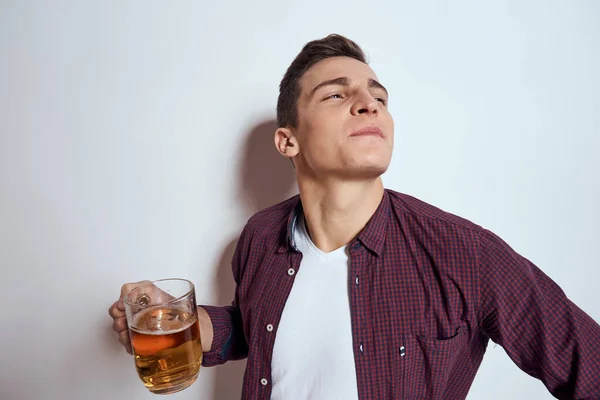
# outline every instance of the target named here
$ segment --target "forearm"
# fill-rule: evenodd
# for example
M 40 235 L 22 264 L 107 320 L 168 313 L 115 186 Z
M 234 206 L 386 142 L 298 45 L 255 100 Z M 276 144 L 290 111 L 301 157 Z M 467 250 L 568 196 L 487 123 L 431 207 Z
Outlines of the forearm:
M 203 350 L 204 354 L 203 363 L 204 366 L 212 366 L 222 364 L 230 360 L 235 360 L 247 357 L 248 350 L 244 332 L 242 320 L 239 309 L 234 301 L 233 305 L 220 307 L 216 306 L 203 305 L 199 307 L 199 313 L 203 315 L 200 323 L 204 325 L 203 334 L 206 335 L 206 341 L 203 337 Z

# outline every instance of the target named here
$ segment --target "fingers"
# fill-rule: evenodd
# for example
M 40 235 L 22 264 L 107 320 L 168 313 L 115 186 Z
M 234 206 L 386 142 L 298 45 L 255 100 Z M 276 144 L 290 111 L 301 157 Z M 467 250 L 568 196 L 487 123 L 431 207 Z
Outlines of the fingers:
M 147 296 L 149 300 L 155 304 L 169 301 L 175 299 L 175 297 L 164 291 L 155 286 L 151 281 L 146 280 L 133 283 L 129 283 L 122 286 L 121 291 L 121 298 L 117 301 L 116 306 L 119 310 L 125 310 L 124 303 L 126 297 L 130 291 L 136 288 L 140 288 L 137 294 L 138 297 L 143 296 Z
M 136 287 L 139 286 L 144 285 L 151 284 L 151 282 L 147 280 L 143 280 L 145 281 L 141 281 L 133 283 L 128 283 L 123 285 L 121 289 L 121 294 L 120 299 L 121 301 L 125 298 L 126 294 Z
M 119 333 L 118 338 L 119 342 L 128 349 L 131 347 L 130 339 L 128 330 L 124 330 Z
M 109 308 L 108 312 L 110 316 L 114 319 L 118 318 L 125 317 L 126 314 L 124 308 L 120 308 L 118 305 L 119 301 L 117 301 Z
M 132 355 L 132 349 L 124 304 L 124 298 L 133 288 L 145 284 L 150 284 L 150 281 L 140 281 L 140 282 L 124 284 L 121 288 L 120 298 L 116 302 L 112 304 L 108 311 L 109 315 L 113 318 L 113 329 L 118 335 L 118 340 L 125 348 L 128 353 Z
M 118 338 L 119 342 L 123 345 L 128 353 L 132 355 L 132 348 L 130 340 L 129 331 L 126 317 L 122 317 L 118 318 L 115 318 L 113 322 L 113 330 L 118 333 Z
M 125 312 L 124 299 L 125 298 L 120 298 L 115 304 L 115 308 L 118 308 L 116 309 L 122 312 Z
M 120 298 L 109 308 L 109 315 L 113 318 L 119 318 L 125 315 L 125 311 L 124 300 L 126 295 L 133 289 L 138 286 L 145 284 L 149 284 L 152 282 L 145 280 L 147 281 L 142 281 L 131 283 L 124 284 L 121 288 Z
M 124 317 L 120 317 L 122 318 L 118 318 L 114 319 L 113 324 L 113 330 L 118 333 L 119 333 L 128 329 L 127 319 Z

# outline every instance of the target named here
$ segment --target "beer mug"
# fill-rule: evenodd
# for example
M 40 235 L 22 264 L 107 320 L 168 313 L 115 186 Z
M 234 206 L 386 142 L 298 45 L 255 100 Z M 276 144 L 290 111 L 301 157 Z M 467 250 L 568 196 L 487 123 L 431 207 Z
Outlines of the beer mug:
M 203 357 L 197 313 L 194 284 L 184 279 L 163 279 L 139 286 L 131 290 L 125 297 L 124 302 L 135 364 L 139 376 L 150 392 L 157 394 L 168 394 L 177 392 L 190 386 L 197 378 Z

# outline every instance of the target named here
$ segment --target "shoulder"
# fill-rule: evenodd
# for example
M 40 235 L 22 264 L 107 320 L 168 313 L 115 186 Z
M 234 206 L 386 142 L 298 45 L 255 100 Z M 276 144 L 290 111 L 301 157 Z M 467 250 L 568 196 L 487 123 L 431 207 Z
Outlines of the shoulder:
M 247 260 L 251 256 L 259 256 L 279 243 L 284 243 L 287 230 L 287 223 L 295 208 L 299 202 L 299 196 L 295 196 L 263 210 L 253 215 L 246 223 L 239 237 L 236 247 L 234 258 L 238 257 L 242 260 Z
M 386 189 L 390 199 L 391 207 L 397 218 L 402 222 L 408 223 L 415 228 L 440 233 L 449 233 L 454 232 L 478 241 L 483 231 L 482 227 L 472 221 L 446 211 L 407 194 L 400 193 L 394 190 Z

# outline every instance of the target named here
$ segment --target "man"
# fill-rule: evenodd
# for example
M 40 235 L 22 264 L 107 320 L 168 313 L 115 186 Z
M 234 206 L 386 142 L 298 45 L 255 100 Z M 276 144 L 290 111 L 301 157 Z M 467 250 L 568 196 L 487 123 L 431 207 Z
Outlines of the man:
M 336 34 L 307 44 L 289 67 L 281 83 L 277 109 L 278 128 L 275 134 L 275 145 L 280 154 L 294 161 L 300 195 L 253 215 L 243 230 L 231 264 L 237 287 L 231 307 L 199 306 L 205 367 L 248 357 L 242 398 L 263 399 L 395 399 L 404 398 L 465 399 L 490 339 L 502 346 L 521 369 L 544 382 L 549 391 L 558 398 L 600 398 L 600 326 L 573 304 L 553 281 L 494 234 L 474 224 L 411 197 L 384 188 L 380 177 L 390 164 L 393 145 L 393 120 L 387 108 L 388 94 L 366 62 L 362 51 L 354 42 Z M 121 299 L 109 309 L 121 342 L 131 351 Z M 122 287 L 122 295 L 136 285 L 127 284 Z

